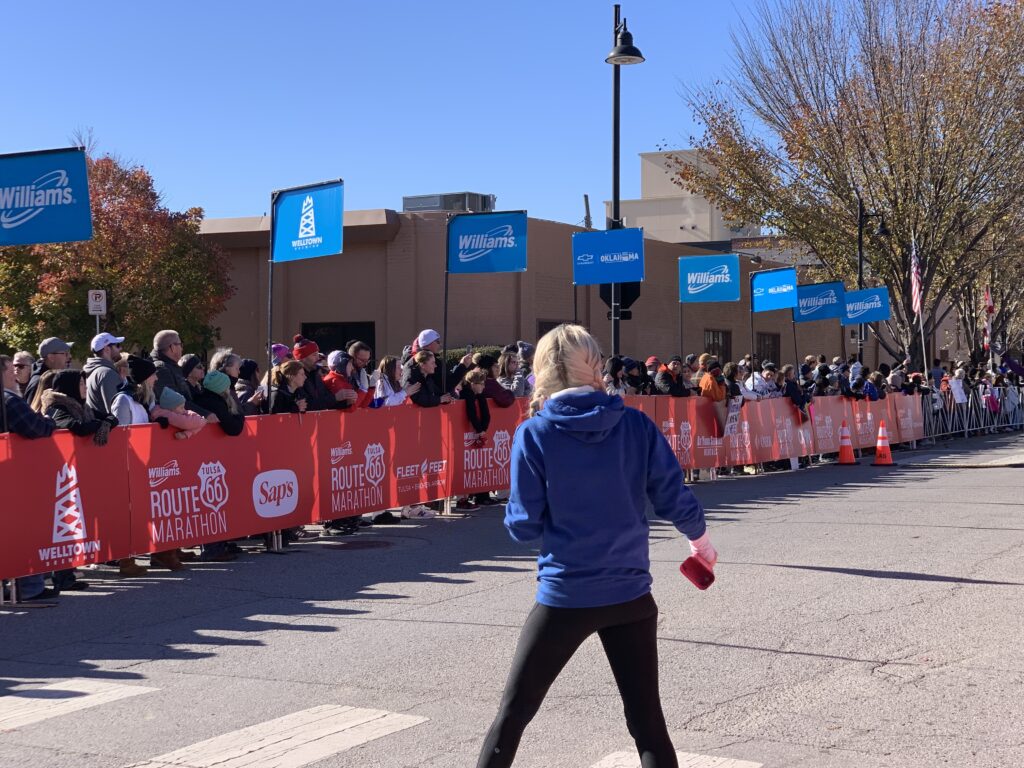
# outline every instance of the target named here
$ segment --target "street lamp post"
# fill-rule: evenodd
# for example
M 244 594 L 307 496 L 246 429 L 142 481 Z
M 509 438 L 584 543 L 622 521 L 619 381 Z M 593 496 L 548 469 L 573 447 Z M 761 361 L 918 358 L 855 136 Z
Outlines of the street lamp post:
M 890 233 L 885 224 L 884 215 L 876 212 L 868 213 L 865 208 L 862 198 L 857 194 L 858 210 L 858 264 L 857 287 L 861 291 L 864 287 L 864 251 L 863 247 L 864 229 L 867 219 L 872 218 L 879 218 L 880 222 L 875 234 L 881 237 L 888 237 Z M 864 323 L 860 323 L 858 327 L 858 362 L 863 364 L 863 350 L 866 338 L 866 327 Z
M 612 141 L 613 145 L 612 204 L 612 215 L 606 226 L 607 229 L 619 229 L 623 227 L 620 209 L 619 169 L 620 159 L 620 66 L 643 63 L 644 58 L 640 51 L 633 45 L 633 38 L 627 27 L 625 18 L 620 20 L 620 4 L 614 4 L 613 48 L 606 59 L 606 63 L 613 65 L 613 122 Z M 613 282 L 611 290 L 612 355 L 618 355 L 620 351 L 621 285 Z

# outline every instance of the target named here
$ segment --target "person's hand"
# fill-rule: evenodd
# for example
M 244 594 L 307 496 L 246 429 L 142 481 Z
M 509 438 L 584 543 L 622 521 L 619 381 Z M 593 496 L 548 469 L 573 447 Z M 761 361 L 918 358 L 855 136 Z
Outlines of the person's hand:
M 207 423 L 214 424 L 219 423 L 219 419 L 216 415 L 211 413 L 206 418 Z
M 710 541 L 709 533 L 707 531 L 699 538 L 689 542 L 691 554 L 699 557 L 705 561 L 710 568 L 713 568 L 717 561 L 718 557 L 717 552 Z
M 444 405 L 452 403 L 455 399 L 449 394 L 441 395 L 440 402 L 443 406 Z
M 415 382 L 407 385 L 404 390 L 408 396 L 412 396 L 416 394 L 421 390 L 422 386 L 422 382 Z
M 462 388 L 462 384 L 458 384 L 453 390 L 455 397 L 460 397 L 461 395 Z
M 155 421 L 160 427 L 162 429 L 167 429 L 169 426 L 169 420 L 165 417 L 161 416 L 156 418 Z
M 473 364 L 473 354 L 466 354 L 461 360 L 461 365 L 467 367 L 471 367 Z
M 255 405 L 258 405 L 263 402 L 265 398 L 265 392 L 261 389 L 257 389 L 250 398 L 249 402 Z
M 304 398 L 296 401 L 296 405 L 299 413 L 305 413 L 307 409 L 307 402 Z

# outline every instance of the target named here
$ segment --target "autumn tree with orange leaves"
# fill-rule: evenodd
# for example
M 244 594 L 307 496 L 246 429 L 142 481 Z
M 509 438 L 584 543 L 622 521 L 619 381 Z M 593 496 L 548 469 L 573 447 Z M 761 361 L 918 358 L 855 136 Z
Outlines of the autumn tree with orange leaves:
M 760 224 L 820 258 L 822 276 L 856 285 L 858 196 L 869 211 L 884 214 L 891 237 L 877 237 L 874 225 L 866 228 L 865 250 L 871 285 L 888 285 L 894 311 L 888 328 L 900 349 L 879 337 L 892 355 L 908 351 L 920 366 L 922 354 L 910 289 L 911 246 L 915 243 L 923 272 L 925 333 L 930 338 L 945 316 L 975 300 L 978 287 L 990 282 L 1010 288 L 1004 337 L 1020 339 L 1022 257 L 1024 245 L 1024 0 L 770 0 L 761 5 L 753 21 L 734 35 L 735 65 L 732 78 L 710 87 L 691 89 L 687 94 L 704 134 L 693 142 L 704 164 L 678 162 L 678 184 L 707 197 L 733 221 Z
M 198 235 L 204 212 L 199 207 L 176 213 L 163 206 L 151 176 L 143 167 L 126 165 L 109 156 L 87 158 L 94 237 L 86 242 L 0 248 L 0 347 L 34 350 L 42 339 L 53 335 L 76 343 L 76 359 L 88 356 L 88 342 L 95 332 L 95 319 L 87 314 L 87 290 L 106 289 L 109 311 L 101 327 L 126 338 L 125 347 L 148 352 L 154 332 L 168 327 L 178 330 L 188 350 L 209 349 L 217 336 L 213 321 L 233 292 L 229 279 L 230 261 L 217 249 Z

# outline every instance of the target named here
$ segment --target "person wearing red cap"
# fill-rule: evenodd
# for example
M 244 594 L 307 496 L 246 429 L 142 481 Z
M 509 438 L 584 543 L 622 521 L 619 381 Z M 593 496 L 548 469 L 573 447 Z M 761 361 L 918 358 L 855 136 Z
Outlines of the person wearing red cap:
M 296 334 L 292 351 L 293 358 L 301 364 L 306 371 L 306 381 L 302 388 L 305 393 L 308 411 L 317 411 L 350 408 L 357 398 L 357 393 L 350 389 L 339 389 L 333 394 L 324 383 L 318 363 L 320 354 L 319 346 L 315 342 Z

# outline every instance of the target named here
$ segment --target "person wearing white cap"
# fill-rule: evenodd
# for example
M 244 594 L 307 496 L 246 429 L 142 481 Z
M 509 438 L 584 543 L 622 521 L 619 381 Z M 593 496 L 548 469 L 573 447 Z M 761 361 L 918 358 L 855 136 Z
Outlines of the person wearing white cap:
M 418 335 L 413 344 L 403 352 L 402 365 L 402 378 L 401 383 L 403 387 L 409 385 L 413 370 L 416 366 L 415 359 L 416 354 L 421 351 L 428 351 L 434 354 L 438 364 L 432 377 L 437 385 L 439 391 L 443 390 L 443 367 L 447 364 L 442 358 L 442 343 L 440 334 L 435 329 L 423 329 Z M 448 374 L 447 382 L 451 391 L 462 379 L 465 374 L 473 365 L 473 355 L 468 352 Z
M 34 398 L 40 377 L 48 370 L 64 370 L 70 367 L 71 357 L 71 344 L 56 337 L 51 337 L 44 340 L 38 347 L 39 357 L 32 369 L 32 375 L 25 389 L 25 402 L 31 402 Z
M 106 331 L 93 337 L 90 344 L 92 355 L 85 363 L 83 371 L 87 378 L 87 390 L 86 403 L 98 418 L 102 418 L 113 413 L 113 401 L 123 381 L 115 366 L 115 361 L 119 360 L 124 337 L 114 336 Z

